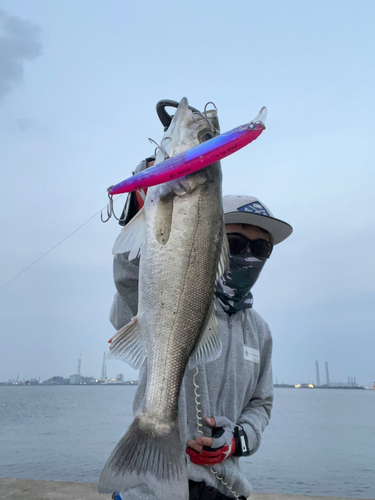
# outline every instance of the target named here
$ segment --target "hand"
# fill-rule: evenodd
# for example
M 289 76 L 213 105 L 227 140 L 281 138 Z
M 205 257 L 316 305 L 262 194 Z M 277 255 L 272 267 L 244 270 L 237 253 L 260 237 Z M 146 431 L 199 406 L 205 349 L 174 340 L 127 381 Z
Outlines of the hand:
M 144 189 L 133 191 L 128 194 L 124 209 L 120 218 L 119 224 L 122 226 L 128 224 L 144 205 L 145 200 L 147 192 L 147 188 Z M 153 158 L 148 158 L 140 163 L 137 167 L 133 173 L 133 175 L 142 171 L 154 165 L 155 161 Z
M 189 447 L 185 450 L 190 457 L 191 462 L 197 465 L 213 465 L 223 461 L 234 453 L 235 449 L 235 442 L 233 434 L 235 424 L 225 417 L 206 417 L 204 421 L 208 427 L 215 428 L 213 437 L 198 436 L 195 440 L 189 440 L 187 444 Z

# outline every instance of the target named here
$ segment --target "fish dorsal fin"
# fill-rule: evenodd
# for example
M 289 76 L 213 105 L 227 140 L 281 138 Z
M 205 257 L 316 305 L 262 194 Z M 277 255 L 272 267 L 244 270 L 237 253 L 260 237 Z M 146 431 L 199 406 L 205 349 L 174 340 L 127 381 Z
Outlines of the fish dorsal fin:
M 129 364 L 133 369 L 139 369 L 142 365 L 146 357 L 141 341 L 140 327 L 137 316 L 134 316 L 131 321 L 117 332 L 110 340 L 110 352 L 107 358 L 117 359 L 121 360 Z
M 229 261 L 229 245 L 227 236 L 225 232 L 224 230 L 224 232 L 223 239 L 221 249 L 218 267 L 216 278 L 216 283 L 217 283 L 220 277 L 224 275 L 228 267 Z
M 129 261 L 137 257 L 140 253 L 141 247 L 145 238 L 145 219 L 144 208 L 142 208 L 122 230 L 115 242 L 112 252 L 114 254 L 120 254 L 130 252 L 128 259 Z
M 220 339 L 217 319 L 215 313 L 215 307 L 213 301 L 211 308 L 208 321 L 202 336 L 196 348 L 189 359 L 188 368 L 191 369 L 197 366 L 217 359 L 220 357 L 222 350 L 222 344 Z

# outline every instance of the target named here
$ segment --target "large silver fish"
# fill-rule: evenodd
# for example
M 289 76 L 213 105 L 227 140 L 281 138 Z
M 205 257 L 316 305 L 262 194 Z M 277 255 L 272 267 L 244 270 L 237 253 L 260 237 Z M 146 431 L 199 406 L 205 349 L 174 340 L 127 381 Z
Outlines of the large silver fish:
M 178 419 L 178 401 L 181 384 L 188 362 L 190 367 L 216 359 L 221 351 L 213 305 L 216 279 L 225 271 L 228 254 L 227 240 L 224 231 L 221 186 L 222 177 L 220 163 L 214 163 L 206 168 L 175 181 L 149 188 L 144 207 L 131 222 L 124 227 L 115 244 L 114 253 L 131 252 L 129 258 L 135 257 L 140 249 L 140 271 L 138 315 L 115 335 L 112 344 L 112 355 L 120 358 L 138 369 L 147 357 L 147 384 L 143 408 L 115 448 L 102 472 L 99 483 L 99 491 L 105 493 L 124 490 L 145 483 L 162 500 L 186 500 L 188 496 L 188 483 L 186 473 L 185 444 L 181 443 Z M 187 99 L 183 97 L 162 142 L 169 156 L 174 156 L 213 136 L 207 120 L 191 113 Z M 209 111 L 207 117 L 218 127 L 216 111 Z M 164 159 L 163 151 L 157 151 L 156 164 Z

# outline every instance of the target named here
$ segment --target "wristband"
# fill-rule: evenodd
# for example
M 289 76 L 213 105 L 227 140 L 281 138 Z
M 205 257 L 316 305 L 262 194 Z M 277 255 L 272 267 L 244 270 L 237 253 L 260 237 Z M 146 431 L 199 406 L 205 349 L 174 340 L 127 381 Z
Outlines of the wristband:
M 236 444 L 235 451 L 232 456 L 249 456 L 251 452 L 250 451 L 248 443 L 248 439 L 243 427 L 239 424 L 238 423 L 234 430 L 234 439 Z

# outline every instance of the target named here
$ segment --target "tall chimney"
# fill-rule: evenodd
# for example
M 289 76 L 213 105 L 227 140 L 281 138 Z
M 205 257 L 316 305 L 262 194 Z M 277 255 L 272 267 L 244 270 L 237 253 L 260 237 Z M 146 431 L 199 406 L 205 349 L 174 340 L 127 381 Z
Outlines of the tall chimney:
M 316 367 L 316 385 L 318 386 L 322 385 L 320 383 L 319 364 L 317 360 L 315 361 Z
M 101 375 L 101 379 L 103 382 L 107 378 L 107 374 L 106 357 L 106 352 L 104 352 L 103 357 L 102 370 Z
M 326 360 L 325 364 L 326 374 L 326 385 L 328 386 L 330 385 L 329 372 L 328 363 Z

